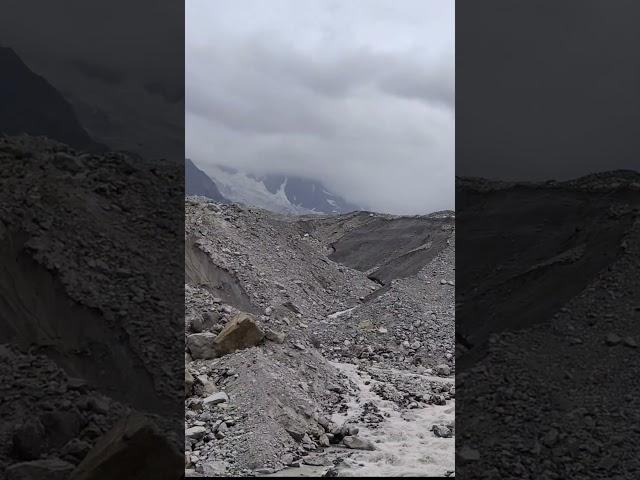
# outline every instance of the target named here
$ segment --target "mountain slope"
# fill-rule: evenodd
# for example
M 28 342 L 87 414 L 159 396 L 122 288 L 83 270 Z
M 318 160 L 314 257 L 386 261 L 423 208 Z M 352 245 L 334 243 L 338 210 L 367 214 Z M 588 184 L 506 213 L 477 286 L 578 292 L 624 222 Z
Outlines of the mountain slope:
M 96 151 L 102 151 L 106 148 L 92 139 L 80 123 L 72 106 L 57 90 L 42 77 L 34 73 L 19 57 L 12 49 L 0 47 L 0 103 L 0 132 L 11 135 L 26 134 L 38 136 L 46 136 L 50 138 L 67 144 L 75 148 Z
M 220 201 L 227 201 L 213 181 L 189 159 L 185 159 L 185 194 L 188 195 L 204 196 L 213 200 Z

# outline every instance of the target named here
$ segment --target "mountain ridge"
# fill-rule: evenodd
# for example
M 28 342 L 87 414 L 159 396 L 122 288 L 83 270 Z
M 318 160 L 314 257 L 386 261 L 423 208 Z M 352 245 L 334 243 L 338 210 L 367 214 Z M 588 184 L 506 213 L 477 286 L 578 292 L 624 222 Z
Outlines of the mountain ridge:
M 36 136 L 45 136 L 76 148 L 92 151 L 106 151 L 106 146 L 94 140 L 80 122 L 77 114 L 71 103 L 53 86 L 43 77 L 32 71 L 13 49 L 6 47 L 0 47 L 0 69 L 3 73 L 0 79 L 0 131 L 9 135 L 26 134 Z
M 261 208 L 278 213 L 295 214 L 322 213 L 346 213 L 363 209 L 328 190 L 321 181 L 307 177 L 277 173 L 272 173 L 260 175 L 221 165 L 208 166 L 206 171 L 192 165 L 206 176 L 219 192 L 219 197 L 216 198 L 205 194 L 200 194 L 219 201 L 222 196 L 229 203 L 237 203 Z M 194 186 L 189 183 L 191 179 L 187 178 L 187 194 L 198 195 Z
M 228 202 L 228 201 L 221 193 L 214 181 L 203 171 L 196 166 L 191 159 L 185 158 L 185 195 L 203 196 L 217 201 Z

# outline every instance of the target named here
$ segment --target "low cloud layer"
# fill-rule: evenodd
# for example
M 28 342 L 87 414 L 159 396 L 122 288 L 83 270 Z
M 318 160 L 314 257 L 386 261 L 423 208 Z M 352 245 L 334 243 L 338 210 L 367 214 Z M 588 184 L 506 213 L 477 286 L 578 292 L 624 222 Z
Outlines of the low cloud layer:
M 323 181 L 328 188 L 365 208 L 396 213 L 422 213 L 454 207 L 454 85 L 453 2 L 415 0 L 402 2 L 365 0 L 347 2 L 282 0 L 225 2 L 193 0 L 186 3 L 186 153 L 206 170 L 207 165 L 222 164 L 260 173 L 268 172 L 307 176 Z

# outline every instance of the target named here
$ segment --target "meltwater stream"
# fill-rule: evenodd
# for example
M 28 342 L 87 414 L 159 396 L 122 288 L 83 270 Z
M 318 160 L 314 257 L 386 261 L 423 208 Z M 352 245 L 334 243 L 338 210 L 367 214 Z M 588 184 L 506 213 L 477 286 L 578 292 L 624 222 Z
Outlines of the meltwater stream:
M 375 476 L 387 477 L 410 477 L 414 476 L 429 477 L 453 476 L 455 472 L 455 438 L 437 438 L 431 430 L 434 424 L 449 424 L 455 421 L 455 401 L 451 400 L 445 405 L 428 405 L 423 408 L 411 409 L 401 409 L 394 402 L 383 399 L 370 389 L 378 382 L 365 372 L 359 370 L 355 364 L 331 362 L 333 366 L 345 374 L 357 387 L 357 392 L 349 397 L 346 412 L 333 414 L 332 421 L 339 425 L 347 424 L 359 427 L 358 436 L 373 442 L 376 447 L 375 451 L 349 450 L 342 446 L 333 446 L 325 450 L 327 460 L 341 458 L 338 467 L 307 465 L 303 464 L 296 468 L 287 468 L 276 473 L 259 476 L 272 477 L 278 476 L 293 477 L 322 477 L 329 469 L 333 470 L 334 476 L 345 477 Z M 366 402 L 371 402 L 377 406 L 385 420 L 374 429 L 368 427 L 358 420 Z M 379 371 L 419 378 L 425 381 L 454 382 L 453 378 L 449 379 L 400 371 L 395 369 L 379 369 Z
M 345 374 L 359 389 L 358 395 L 351 397 L 346 413 L 334 414 L 333 419 L 338 425 L 347 422 L 358 426 L 360 430 L 358 436 L 372 441 L 376 447 L 375 451 L 355 451 L 355 455 L 345 458 L 340 470 L 339 476 L 441 476 L 452 473 L 455 469 L 455 438 L 440 438 L 435 436 L 430 428 L 435 424 L 444 424 L 455 421 L 455 401 L 451 401 L 445 406 L 429 405 L 421 409 L 401 410 L 395 403 L 383 399 L 370 389 L 375 382 L 367 373 L 357 370 L 357 365 L 340 363 L 332 364 Z M 362 405 L 367 402 L 373 402 L 387 419 L 375 429 L 370 429 L 355 421 L 361 412 Z M 431 378 L 425 376 L 425 381 Z

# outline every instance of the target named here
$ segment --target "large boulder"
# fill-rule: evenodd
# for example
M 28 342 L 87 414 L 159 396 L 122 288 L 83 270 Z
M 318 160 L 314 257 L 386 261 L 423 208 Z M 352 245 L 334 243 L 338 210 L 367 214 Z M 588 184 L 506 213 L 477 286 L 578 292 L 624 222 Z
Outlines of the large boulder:
M 216 358 L 216 349 L 214 343 L 216 336 L 215 334 L 208 332 L 187 335 L 187 346 L 191 354 L 191 356 L 194 360 L 201 359 L 211 359 Z
M 94 447 L 78 466 L 71 476 L 70 480 L 100 480 L 119 479 L 141 480 L 151 478 L 161 480 L 176 480 L 184 477 L 184 462 L 183 453 L 179 451 L 162 435 L 158 432 L 157 428 L 150 420 L 139 414 L 133 414 L 121 420 L 108 432 L 100 438 Z
M 244 313 L 239 313 L 232 318 L 214 340 L 214 344 L 217 355 L 220 356 L 233 352 L 237 350 L 252 347 L 257 345 L 263 340 L 265 336 L 263 332 L 258 326 L 255 320 L 251 315 Z

